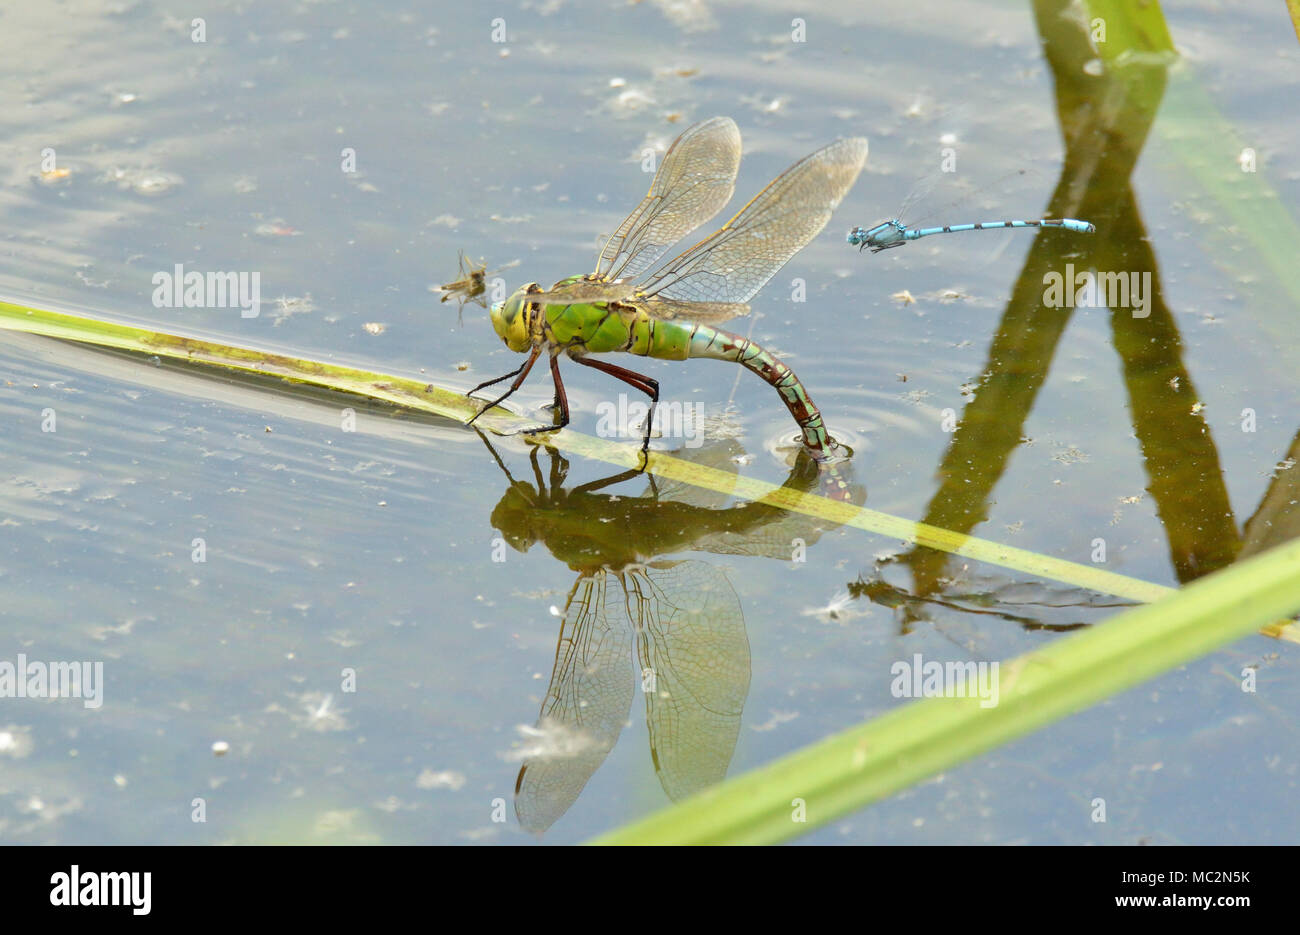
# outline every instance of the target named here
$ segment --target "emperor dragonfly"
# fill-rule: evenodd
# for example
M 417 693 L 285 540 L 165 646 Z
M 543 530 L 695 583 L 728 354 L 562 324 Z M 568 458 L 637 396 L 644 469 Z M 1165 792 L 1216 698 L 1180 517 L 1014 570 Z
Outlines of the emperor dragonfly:
M 716 117 L 689 127 L 670 145 L 643 201 L 621 224 L 600 253 L 595 273 L 564 278 L 547 291 L 531 282 L 491 308 L 492 327 L 512 351 L 529 354 L 519 369 L 476 386 L 470 393 L 513 377 L 509 390 L 483 407 L 470 422 L 517 391 L 543 352 L 548 354 L 560 424 L 525 430 L 530 433 L 558 430 L 569 423 L 568 401 L 557 365 L 561 355 L 610 375 L 647 394 L 651 400 L 641 452 L 645 455 L 660 384 L 650 377 L 586 355 L 616 352 L 673 360 L 708 358 L 736 362 L 774 386 L 799 426 L 804 446 L 820 461 L 831 458 L 837 445 L 828 433 L 818 409 L 792 370 L 751 340 L 712 326 L 749 311 L 748 302 L 786 262 L 824 228 L 831 214 L 854 183 L 868 155 L 866 138 L 840 139 L 795 163 L 770 183 L 722 227 L 670 261 L 647 273 L 673 243 L 717 214 L 732 196 L 742 148 L 738 127 L 730 118 Z

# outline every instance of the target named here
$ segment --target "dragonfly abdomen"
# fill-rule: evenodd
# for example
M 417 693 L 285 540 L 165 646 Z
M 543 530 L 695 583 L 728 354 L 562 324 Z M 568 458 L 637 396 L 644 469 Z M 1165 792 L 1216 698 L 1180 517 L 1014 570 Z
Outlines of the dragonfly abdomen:
M 835 443 L 828 433 L 819 410 L 803 385 L 789 367 L 759 345 L 741 336 L 704 325 L 690 325 L 692 333 L 686 356 L 694 358 L 707 358 L 735 362 L 753 372 L 776 389 L 801 430 L 803 442 L 819 458 L 830 457 Z

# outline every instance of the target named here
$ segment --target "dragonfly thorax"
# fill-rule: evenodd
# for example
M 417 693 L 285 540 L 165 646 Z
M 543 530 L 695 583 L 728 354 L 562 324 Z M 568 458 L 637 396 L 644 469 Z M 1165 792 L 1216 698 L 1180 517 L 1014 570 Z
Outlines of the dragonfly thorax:
M 495 330 L 512 352 L 526 352 L 532 344 L 529 321 L 527 295 L 540 289 L 537 283 L 531 283 L 519 289 L 503 302 L 493 303 L 490 312 L 491 321 Z

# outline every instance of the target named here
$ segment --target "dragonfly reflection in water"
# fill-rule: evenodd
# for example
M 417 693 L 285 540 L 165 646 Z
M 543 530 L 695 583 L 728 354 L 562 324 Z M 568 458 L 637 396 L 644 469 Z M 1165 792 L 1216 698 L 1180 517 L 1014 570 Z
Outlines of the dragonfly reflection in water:
M 515 480 L 490 444 L 483 438 L 511 484 L 492 513 L 491 524 L 520 553 L 539 541 L 579 576 L 567 596 L 550 683 L 516 781 L 515 811 L 523 829 L 542 832 L 567 811 L 618 740 L 638 686 L 643 690 L 652 762 L 666 795 L 674 801 L 723 779 L 733 754 L 750 679 L 749 645 L 740 601 L 722 569 L 702 560 L 665 560 L 665 556 L 689 552 L 768 557 L 789 563 L 797 540 L 810 546 L 834 524 L 758 501 L 728 505 L 728 495 L 651 478 L 642 496 L 614 496 L 606 491 L 616 483 L 644 476 L 634 469 L 565 490 L 568 462 L 552 449 L 549 479 L 544 479 L 536 447 L 530 455 L 535 484 Z M 724 441 L 676 454 L 720 469 L 735 468 L 736 442 Z M 784 486 L 804 493 L 828 482 L 813 458 L 801 452 Z M 861 505 L 866 491 L 840 477 L 842 498 Z

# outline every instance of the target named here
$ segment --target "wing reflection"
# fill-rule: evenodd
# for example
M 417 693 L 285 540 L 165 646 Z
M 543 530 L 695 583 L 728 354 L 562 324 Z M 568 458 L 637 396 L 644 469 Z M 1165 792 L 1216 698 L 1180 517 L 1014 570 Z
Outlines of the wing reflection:
M 567 489 L 568 461 L 550 448 L 550 477 L 544 480 L 537 447 L 530 454 L 535 483 L 516 481 L 485 437 L 484 441 L 511 484 L 491 515 L 491 524 L 521 553 L 538 541 L 579 575 L 566 601 L 550 682 L 516 782 L 515 811 L 523 829 L 544 832 L 571 807 L 619 738 L 638 685 L 644 697 L 652 763 L 665 794 L 676 801 L 724 778 L 738 739 L 750 678 L 750 652 L 740 600 L 722 569 L 702 560 L 666 558 L 684 552 L 714 552 L 791 559 L 794 544 L 811 546 L 832 524 L 763 503 L 727 504 L 728 497 L 690 487 L 659 486 L 652 476 L 641 496 L 613 496 L 605 488 L 646 476 L 631 470 Z M 676 455 L 733 471 L 740 448 L 733 440 Z M 801 454 L 784 485 L 805 492 L 818 488 L 824 473 L 812 458 Z M 848 499 L 863 503 L 865 490 L 836 477 Z

